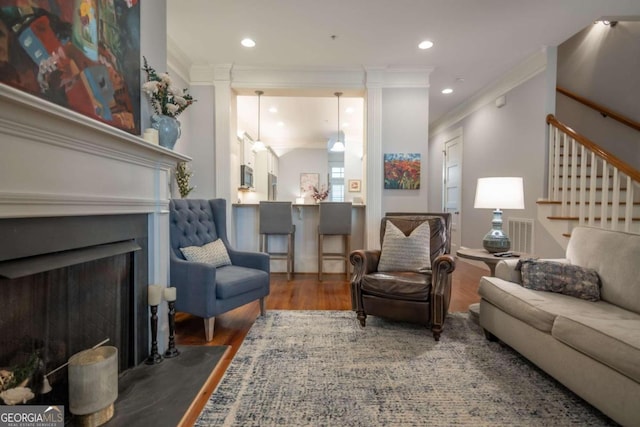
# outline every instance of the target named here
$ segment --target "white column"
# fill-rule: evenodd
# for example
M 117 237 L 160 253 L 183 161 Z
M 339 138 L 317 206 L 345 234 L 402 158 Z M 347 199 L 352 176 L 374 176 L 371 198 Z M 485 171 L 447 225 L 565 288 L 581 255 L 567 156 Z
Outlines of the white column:
M 365 184 L 366 198 L 366 217 L 365 246 L 369 249 L 380 248 L 380 221 L 382 217 L 382 202 L 383 174 L 382 167 L 383 163 L 382 154 L 382 84 L 384 71 L 380 69 L 368 68 L 366 72 L 366 122 L 367 128 L 364 153 L 366 180 Z

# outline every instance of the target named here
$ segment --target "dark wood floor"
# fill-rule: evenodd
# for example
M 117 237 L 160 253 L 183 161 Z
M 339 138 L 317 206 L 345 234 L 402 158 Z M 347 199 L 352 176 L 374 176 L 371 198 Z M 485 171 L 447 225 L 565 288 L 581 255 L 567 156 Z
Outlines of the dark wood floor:
M 197 400 L 193 404 L 190 411 L 183 420 L 182 425 L 192 425 L 212 392 L 217 385 L 259 313 L 258 301 L 216 317 L 214 339 L 206 344 L 204 337 L 204 320 L 179 312 L 176 317 L 176 341 L 178 345 L 229 345 L 230 349 L 226 354 Z M 296 274 L 292 281 L 287 281 L 286 274 L 272 274 L 270 295 L 266 298 L 266 310 L 351 310 L 349 283 L 342 274 L 324 274 L 322 282 L 318 282 L 316 274 Z M 469 305 L 479 301 L 477 290 L 480 277 L 489 274 L 489 270 L 472 265 L 458 260 L 453 274 L 452 297 L 449 312 L 466 312 Z

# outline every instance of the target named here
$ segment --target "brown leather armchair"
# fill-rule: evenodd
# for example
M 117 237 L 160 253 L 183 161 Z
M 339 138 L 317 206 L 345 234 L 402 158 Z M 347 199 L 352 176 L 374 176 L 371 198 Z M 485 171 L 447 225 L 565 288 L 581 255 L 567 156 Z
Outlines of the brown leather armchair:
M 350 261 L 354 266 L 354 272 L 351 283 L 352 307 L 356 312 L 361 325 L 365 327 L 367 314 L 400 321 L 405 321 L 430 326 L 435 340 L 439 340 L 448 310 L 451 294 L 451 274 L 455 268 L 455 258 L 450 255 L 451 213 L 387 213 L 381 222 L 380 240 L 382 245 L 387 221 L 390 221 L 407 235 L 425 221 L 429 222 L 430 238 L 431 270 L 423 273 L 403 271 L 378 272 L 381 250 L 355 250 L 350 255 Z

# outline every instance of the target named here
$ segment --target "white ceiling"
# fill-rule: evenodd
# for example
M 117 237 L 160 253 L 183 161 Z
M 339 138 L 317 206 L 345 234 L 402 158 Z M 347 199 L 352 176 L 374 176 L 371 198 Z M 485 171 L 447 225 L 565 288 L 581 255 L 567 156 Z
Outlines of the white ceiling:
M 430 77 L 429 122 L 433 122 L 497 79 L 514 66 L 546 46 L 556 46 L 598 18 L 640 15 L 640 0 L 167 0 L 168 39 L 192 65 L 230 64 L 260 67 L 292 67 L 345 68 L 382 66 L 395 68 L 434 67 Z M 261 139 L 269 144 L 320 144 L 337 131 L 337 105 L 334 90 L 327 90 L 323 98 L 285 97 L 262 96 Z M 257 138 L 257 96 L 240 97 L 239 126 Z M 349 132 L 362 135 L 362 119 L 344 129 L 349 141 Z M 422 51 L 416 47 L 424 38 L 434 41 L 434 48 Z M 252 37 L 258 44 L 252 49 L 241 47 L 240 39 Z M 446 87 L 454 88 L 454 94 L 444 95 L 439 92 Z M 341 97 L 341 111 L 353 99 Z M 266 109 L 277 104 L 278 114 L 269 114 Z M 284 127 L 272 125 L 282 120 Z M 350 120 L 340 115 L 341 122 Z

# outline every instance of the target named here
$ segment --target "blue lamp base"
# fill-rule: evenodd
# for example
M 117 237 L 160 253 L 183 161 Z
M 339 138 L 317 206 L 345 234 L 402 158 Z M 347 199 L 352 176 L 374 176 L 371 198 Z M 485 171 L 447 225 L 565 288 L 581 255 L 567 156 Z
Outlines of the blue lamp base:
M 495 253 L 508 251 L 511 246 L 508 236 L 503 232 L 502 227 L 503 222 L 502 217 L 502 212 L 500 209 L 496 209 L 493 213 L 492 228 L 484 237 L 483 244 L 484 249 L 491 253 Z

